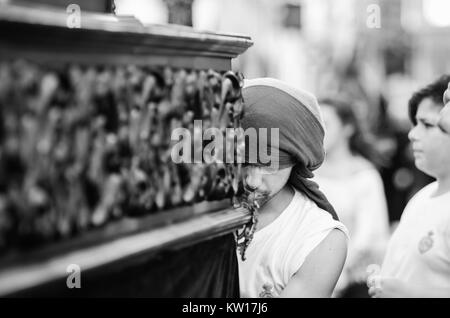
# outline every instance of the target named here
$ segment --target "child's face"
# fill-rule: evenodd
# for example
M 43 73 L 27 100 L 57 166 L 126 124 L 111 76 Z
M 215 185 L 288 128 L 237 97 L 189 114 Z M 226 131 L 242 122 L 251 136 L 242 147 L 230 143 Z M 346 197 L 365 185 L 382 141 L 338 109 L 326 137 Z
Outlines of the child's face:
M 285 186 L 288 181 L 292 168 L 292 167 L 287 168 L 283 169 L 275 170 L 263 167 L 248 165 L 250 166 L 245 167 L 244 174 L 244 183 L 247 188 L 254 190 L 262 199 L 260 203 L 263 203 L 259 205 L 261 205 L 266 202 L 275 195 Z
M 419 105 L 416 116 L 417 121 L 417 125 L 412 128 L 409 134 L 409 138 L 411 141 L 414 154 L 416 167 L 420 170 L 432 176 L 437 178 L 450 175 L 450 135 L 442 131 L 437 125 L 440 117 L 440 113 L 442 106 L 435 103 L 430 99 L 424 99 Z

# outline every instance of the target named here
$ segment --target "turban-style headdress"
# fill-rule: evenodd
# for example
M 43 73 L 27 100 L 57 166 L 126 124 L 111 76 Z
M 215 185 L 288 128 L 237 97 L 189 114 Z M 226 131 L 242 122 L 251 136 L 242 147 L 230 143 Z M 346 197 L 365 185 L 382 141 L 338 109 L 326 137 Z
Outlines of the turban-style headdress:
M 317 99 L 310 93 L 293 87 L 279 80 L 268 78 L 260 78 L 245 81 L 242 93 L 246 108 L 242 122 L 244 130 L 251 128 L 256 129 L 265 128 L 269 131 L 273 128 L 279 128 L 278 159 L 278 169 L 293 167 L 288 183 L 304 194 L 321 208 L 329 212 L 338 221 L 336 212 L 316 183 L 312 181 L 313 171 L 321 165 L 325 156 L 323 141 L 325 132 L 323 121 Z M 270 138 L 268 138 L 268 147 L 273 147 Z M 246 157 L 248 161 L 248 151 Z

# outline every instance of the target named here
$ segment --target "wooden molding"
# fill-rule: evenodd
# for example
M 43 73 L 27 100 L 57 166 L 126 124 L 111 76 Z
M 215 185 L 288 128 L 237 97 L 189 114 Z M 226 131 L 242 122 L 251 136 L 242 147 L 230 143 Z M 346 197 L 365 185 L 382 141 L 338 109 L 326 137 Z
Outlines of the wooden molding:
M 57 57 L 72 62 L 81 59 L 88 59 L 91 63 L 108 61 L 114 63 L 119 63 L 153 65 L 175 65 L 180 67 L 197 68 L 212 68 L 218 70 L 225 70 L 230 68 L 232 59 L 243 53 L 253 44 L 250 38 L 242 35 L 218 34 L 210 32 L 200 32 L 189 27 L 174 25 L 144 25 L 133 17 L 123 17 L 110 14 L 100 14 L 89 12 L 81 12 L 81 28 L 68 28 L 67 23 L 68 14 L 62 9 L 48 7 L 44 10 L 38 7 L 26 8 L 14 5 L 2 5 L 0 12 L 0 44 L 2 56 L 23 56 L 27 58 Z
M 0 269 L 0 296 L 3 296 L 41 285 L 67 276 L 66 267 L 71 264 L 77 264 L 83 272 L 100 268 L 106 265 L 144 254 L 151 255 L 167 249 L 176 249 L 232 232 L 249 221 L 251 217 L 250 212 L 243 208 L 237 209 L 226 209 L 211 213 L 203 214 L 184 221 L 161 227 L 124 236 L 117 239 L 93 244 L 85 247 L 52 255 L 44 259 L 30 260 L 25 262 L 19 259 Z

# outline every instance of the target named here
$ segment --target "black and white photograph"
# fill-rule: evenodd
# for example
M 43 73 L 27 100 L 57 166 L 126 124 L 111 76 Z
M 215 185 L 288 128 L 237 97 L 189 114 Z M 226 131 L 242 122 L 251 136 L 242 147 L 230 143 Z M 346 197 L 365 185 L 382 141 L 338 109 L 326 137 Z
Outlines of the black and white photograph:
M 278 313 L 277 298 L 331 298 L 330 303 L 365 297 L 367 305 L 379 298 L 450 298 L 450 0 L 0 0 L 0 298 L 163 298 L 166 309 L 178 314 L 191 313 L 210 315 L 243 313 L 261 316 Z

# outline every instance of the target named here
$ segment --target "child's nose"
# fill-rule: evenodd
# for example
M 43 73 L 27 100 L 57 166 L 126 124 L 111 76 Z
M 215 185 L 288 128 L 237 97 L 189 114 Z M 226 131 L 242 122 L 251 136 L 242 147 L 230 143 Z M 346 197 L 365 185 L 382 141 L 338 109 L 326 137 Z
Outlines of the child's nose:
M 410 141 L 417 141 L 418 137 L 418 131 L 417 133 L 418 127 L 417 125 L 413 127 L 408 134 L 408 137 Z
M 260 186 L 261 182 L 261 175 L 256 171 L 258 170 L 254 168 L 250 168 L 247 172 L 245 181 L 247 186 L 253 189 L 257 189 Z

